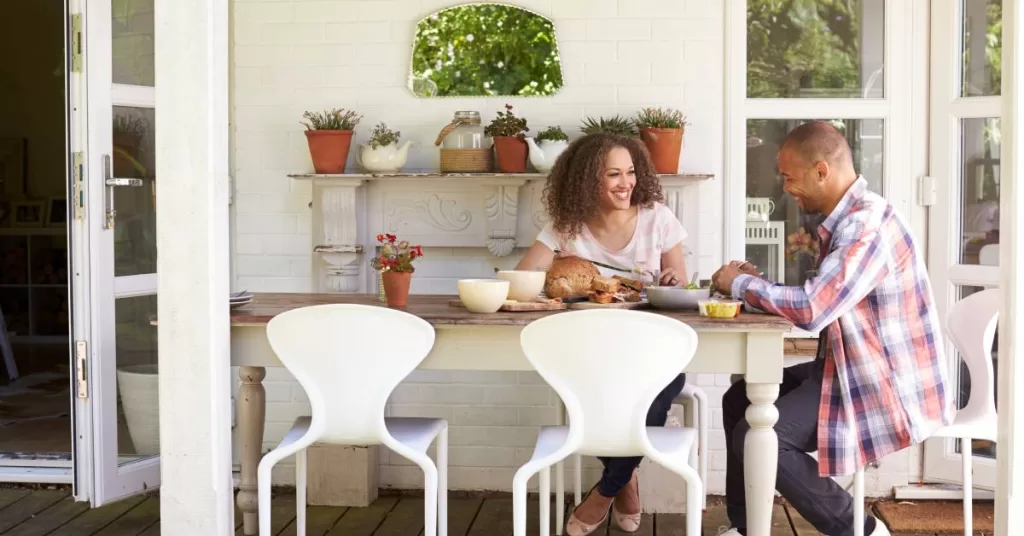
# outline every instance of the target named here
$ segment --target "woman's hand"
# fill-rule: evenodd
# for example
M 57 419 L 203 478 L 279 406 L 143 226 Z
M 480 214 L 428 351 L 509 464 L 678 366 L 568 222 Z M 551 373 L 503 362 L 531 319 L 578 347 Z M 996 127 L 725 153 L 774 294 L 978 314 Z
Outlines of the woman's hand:
M 676 286 L 680 284 L 681 280 L 677 271 L 675 268 L 670 267 L 664 269 L 659 276 L 659 284 L 663 286 Z

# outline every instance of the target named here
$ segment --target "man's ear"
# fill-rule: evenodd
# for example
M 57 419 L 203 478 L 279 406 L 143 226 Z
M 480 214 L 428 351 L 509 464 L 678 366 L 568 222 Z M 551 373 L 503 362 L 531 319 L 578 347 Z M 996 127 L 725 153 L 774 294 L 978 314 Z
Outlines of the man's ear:
M 830 172 L 830 166 L 828 162 L 824 160 L 820 160 L 815 163 L 815 169 L 817 176 L 818 182 L 822 182 L 829 176 Z

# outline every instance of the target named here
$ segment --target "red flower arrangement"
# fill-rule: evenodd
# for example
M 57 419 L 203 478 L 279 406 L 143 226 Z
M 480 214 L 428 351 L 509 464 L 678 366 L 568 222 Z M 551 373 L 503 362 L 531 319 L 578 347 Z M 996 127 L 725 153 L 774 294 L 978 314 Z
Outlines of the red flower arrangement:
M 393 234 L 378 234 L 376 238 L 381 245 L 379 254 L 371 260 L 371 266 L 376 270 L 384 272 L 411 273 L 416 270 L 412 264 L 414 260 L 423 256 L 421 246 L 412 246 L 406 241 L 397 241 L 397 236 Z
M 787 236 L 787 242 L 786 253 L 790 258 L 795 260 L 801 256 L 806 256 L 811 258 L 813 266 L 816 270 L 819 253 L 819 241 L 816 236 L 811 235 L 801 226 L 797 232 L 792 233 Z

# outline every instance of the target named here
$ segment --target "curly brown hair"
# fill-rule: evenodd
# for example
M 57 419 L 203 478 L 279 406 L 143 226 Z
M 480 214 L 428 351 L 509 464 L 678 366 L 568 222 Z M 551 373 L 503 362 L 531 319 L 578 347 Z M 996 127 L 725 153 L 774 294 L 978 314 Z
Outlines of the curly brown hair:
M 544 203 L 555 231 L 573 238 L 579 235 L 586 221 L 598 216 L 606 157 L 613 148 L 622 147 L 630 152 L 635 170 L 636 182 L 630 201 L 632 206 L 650 208 L 657 202 L 664 202 L 664 195 L 654 165 L 646 148 L 640 140 L 607 133 L 594 133 L 578 139 L 560 154 L 548 177 L 544 192 Z

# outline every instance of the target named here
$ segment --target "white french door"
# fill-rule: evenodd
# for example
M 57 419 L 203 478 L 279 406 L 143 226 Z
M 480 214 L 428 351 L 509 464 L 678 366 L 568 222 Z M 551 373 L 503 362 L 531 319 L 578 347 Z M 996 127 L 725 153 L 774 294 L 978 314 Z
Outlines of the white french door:
M 89 494 L 93 507 L 159 486 L 159 430 L 157 384 L 157 330 L 150 322 L 157 309 L 155 189 L 155 124 L 153 0 L 85 0 L 78 3 L 82 11 L 85 102 L 83 213 L 84 239 L 79 241 L 79 254 L 87 273 L 84 283 L 88 288 L 88 345 L 75 347 L 86 352 L 75 357 L 75 366 L 84 366 L 85 385 L 79 385 L 76 394 L 89 415 L 76 416 L 76 423 L 92 451 L 84 462 L 91 460 Z
M 952 0 L 932 3 L 931 22 L 930 168 L 934 189 L 934 200 L 929 221 L 929 270 L 939 308 L 943 316 L 956 301 L 984 288 L 998 286 L 1000 141 L 1000 122 L 1001 0 Z M 935 438 L 925 443 L 925 478 L 961 484 L 960 442 Z M 993 489 L 996 481 L 995 443 L 976 441 L 966 447 L 973 449 L 974 487 Z M 947 343 L 954 390 L 960 408 L 971 394 L 971 381 L 954 349 Z

